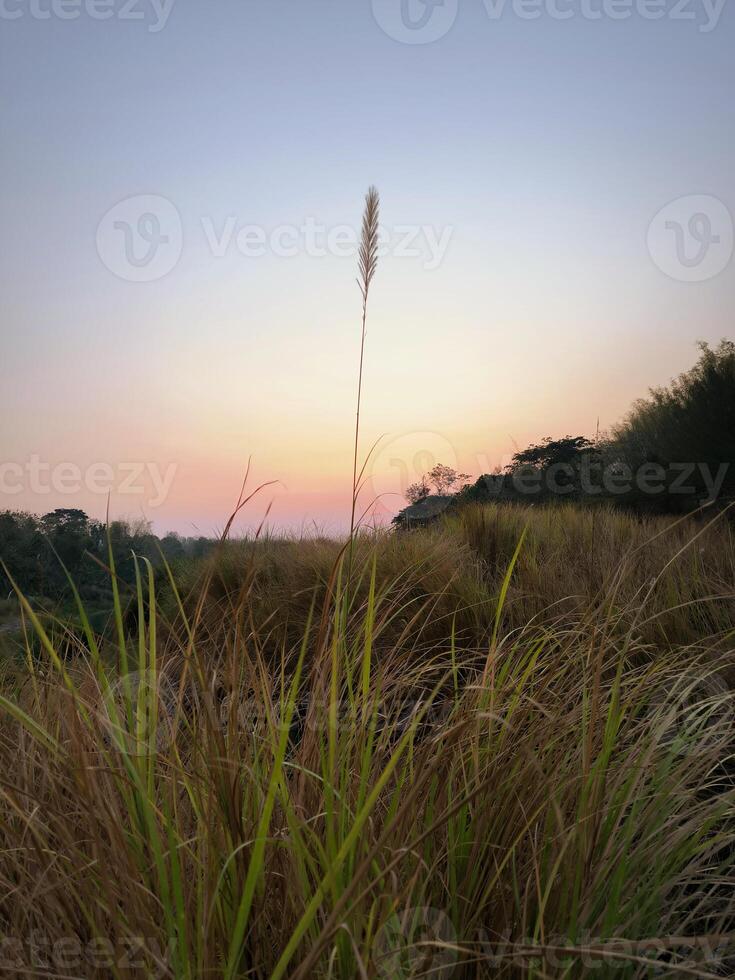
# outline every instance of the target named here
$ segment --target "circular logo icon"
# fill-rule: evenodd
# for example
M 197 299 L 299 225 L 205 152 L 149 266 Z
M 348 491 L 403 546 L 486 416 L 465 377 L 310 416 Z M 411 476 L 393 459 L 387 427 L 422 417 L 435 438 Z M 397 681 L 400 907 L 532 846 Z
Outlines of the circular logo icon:
M 717 276 L 728 264 L 733 254 L 733 222 L 727 207 L 715 197 L 704 195 L 691 195 L 671 201 L 658 212 L 650 223 L 647 234 L 647 246 L 652 259 L 659 269 L 672 279 L 684 282 L 701 282 Z
M 725 750 L 730 742 L 733 723 L 733 709 L 731 693 L 726 683 L 718 674 L 709 673 L 694 679 L 686 677 L 672 687 L 658 687 L 651 696 L 647 712 L 649 719 L 659 726 L 660 744 L 678 755 L 693 756 L 710 753 L 720 745 Z
M 102 697 L 102 704 L 99 715 L 110 745 L 125 751 L 128 755 L 138 757 L 148 756 L 152 751 L 160 752 L 169 744 L 172 734 L 176 700 L 176 693 L 167 678 L 160 673 L 147 670 L 140 672 L 131 672 L 114 680 Z
M 436 980 L 448 980 L 454 972 L 457 959 L 456 934 L 450 919 L 443 911 L 429 907 L 415 907 L 392 915 L 376 934 L 373 953 L 377 976 L 386 980 L 412 980 L 416 978 L 429 976 Z
M 419 482 L 438 464 L 457 470 L 458 466 L 457 453 L 447 438 L 437 432 L 428 430 L 403 433 L 378 446 L 370 461 L 369 472 L 370 487 L 379 510 L 386 514 L 393 514 L 406 505 L 406 494 L 410 487 Z M 430 488 L 430 492 L 438 492 L 441 488 Z M 452 490 L 461 489 L 456 485 Z
M 453 25 L 457 16 L 458 8 L 458 0 L 372 0 L 373 16 L 386 35 L 399 42 L 407 44 L 424 44 L 433 42 L 446 35 Z
M 158 195 L 138 195 L 119 202 L 106 213 L 99 223 L 96 236 L 97 251 L 104 265 L 117 277 L 130 282 L 150 282 L 163 278 L 176 266 L 182 252 L 183 238 L 181 218 L 178 211 L 171 201 Z

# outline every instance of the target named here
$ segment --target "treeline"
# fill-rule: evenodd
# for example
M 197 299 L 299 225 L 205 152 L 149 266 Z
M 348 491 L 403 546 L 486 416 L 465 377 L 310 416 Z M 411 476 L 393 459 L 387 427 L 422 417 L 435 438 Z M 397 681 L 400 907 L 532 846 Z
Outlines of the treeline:
M 700 357 L 692 369 L 682 374 L 668 386 L 651 390 L 648 398 L 637 401 L 621 425 L 613 431 L 610 446 L 611 450 L 632 467 L 637 468 L 649 461 L 669 467 L 695 463 L 700 475 L 694 477 L 695 493 L 704 494 L 710 492 L 706 482 L 706 471 L 723 473 L 719 495 L 729 497 L 735 496 L 735 350 L 735 342 L 723 339 L 716 349 L 700 342 Z
M 636 402 L 623 422 L 608 435 L 592 440 L 579 436 L 567 436 L 560 439 L 548 438 L 517 453 L 503 472 L 486 475 L 460 492 L 457 501 L 496 498 L 549 501 L 560 498 L 587 501 L 604 500 L 636 510 L 673 513 L 686 512 L 708 501 L 730 499 L 735 493 L 735 342 L 724 339 L 715 349 L 702 342 L 698 362 L 668 386 L 651 390 L 648 397 Z
M 651 390 L 648 397 L 635 403 L 624 421 L 611 432 L 592 440 L 582 436 L 549 437 L 516 453 L 506 468 L 480 477 L 454 494 L 452 507 L 466 502 L 499 499 L 526 503 L 566 500 L 588 503 L 603 501 L 641 512 L 686 513 L 709 501 L 728 501 L 735 497 L 735 343 L 724 339 L 715 349 L 702 342 L 697 363 L 668 386 Z M 452 492 L 453 487 L 445 475 L 440 489 L 432 473 L 409 489 L 408 500 L 416 503 L 428 494 Z M 395 519 L 399 527 L 404 520 L 405 510 Z
M 47 598 L 57 603 L 71 597 L 64 566 L 68 569 L 83 598 L 105 604 L 111 595 L 108 567 L 108 529 L 103 523 L 89 518 L 84 511 L 77 509 L 57 509 L 42 516 L 16 511 L 0 512 L 0 557 L 18 586 L 27 596 Z M 133 585 L 135 577 L 133 554 L 148 559 L 157 567 L 164 560 L 173 563 L 185 558 L 198 558 L 207 554 L 215 542 L 204 537 L 182 537 L 172 532 L 161 538 L 157 537 L 146 522 L 132 523 L 120 520 L 109 523 L 109 536 L 118 577 L 123 584 Z M 4 599 L 14 592 L 9 578 L 0 565 L 0 587 Z
M 580 436 L 550 437 L 515 454 L 509 466 L 458 489 L 469 477 L 440 464 L 408 490 L 409 501 L 418 502 L 434 494 L 451 496 L 455 507 L 465 502 L 498 499 L 527 503 L 572 500 L 583 502 L 608 501 L 642 512 L 685 512 L 708 500 L 735 499 L 735 342 L 723 340 L 715 349 L 701 343 L 698 363 L 665 388 L 653 389 L 648 398 L 638 401 L 621 424 L 611 434 L 593 440 Z M 0 557 L 25 595 L 63 602 L 71 596 L 63 565 L 67 568 L 83 598 L 106 604 L 110 597 L 106 526 L 77 509 L 58 509 L 42 516 L 12 511 L 0 512 Z M 108 530 L 119 580 L 132 586 L 136 577 L 133 555 L 148 558 L 155 566 L 203 557 L 211 551 L 215 541 L 204 537 L 182 537 L 172 532 L 159 539 L 145 522 L 112 521 Z M 9 578 L 0 565 L 0 601 L 14 592 Z M 395 520 L 401 525 L 404 512 Z

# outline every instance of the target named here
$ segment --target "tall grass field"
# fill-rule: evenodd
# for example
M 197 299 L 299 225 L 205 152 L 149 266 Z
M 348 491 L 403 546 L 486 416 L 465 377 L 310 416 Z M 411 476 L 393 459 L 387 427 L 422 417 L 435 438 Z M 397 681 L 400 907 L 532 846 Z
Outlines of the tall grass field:
M 206 561 L 156 570 L 141 559 L 134 591 L 120 589 L 110 560 L 116 610 L 107 630 L 92 631 L 81 602 L 69 622 L 40 617 L 22 596 L 23 652 L 3 673 L 0 706 L 0 968 L 4 977 L 414 978 L 732 977 L 735 973 L 733 698 L 735 635 L 735 536 L 726 515 L 643 519 L 602 508 L 490 506 L 467 507 L 423 531 L 358 533 L 345 541 L 270 537 L 226 542 Z

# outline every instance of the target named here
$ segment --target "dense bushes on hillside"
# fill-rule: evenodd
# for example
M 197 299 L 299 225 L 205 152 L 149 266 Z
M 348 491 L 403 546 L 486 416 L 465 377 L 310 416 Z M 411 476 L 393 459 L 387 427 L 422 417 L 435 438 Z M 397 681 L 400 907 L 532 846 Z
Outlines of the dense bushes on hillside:
M 80 509 L 58 509 L 39 517 L 30 513 L 8 511 L 0 512 L 0 555 L 14 581 L 25 594 L 58 601 L 70 597 L 70 588 L 62 563 L 68 570 L 85 599 L 111 595 L 109 577 L 105 567 L 108 560 L 107 529 L 103 523 L 91 519 Z M 120 582 L 133 586 L 135 575 L 132 553 L 148 558 L 157 565 L 163 556 L 170 561 L 185 557 L 203 557 L 212 546 L 212 542 L 204 538 L 183 538 L 171 533 L 159 540 L 144 521 L 134 524 L 124 521 L 112 521 L 109 526 L 109 537 Z M 0 566 L 0 592 L 4 597 L 13 590 L 8 577 Z
M 720 493 L 729 497 L 735 495 L 735 342 L 724 340 L 714 350 L 705 343 L 700 344 L 700 357 L 692 369 L 682 374 L 667 387 L 652 389 L 648 398 L 638 401 L 622 424 L 613 433 L 611 444 L 613 450 L 635 468 L 648 460 L 669 466 L 676 463 L 705 463 L 713 473 L 726 466 Z M 707 492 L 701 469 L 696 468 L 689 479 L 698 495 Z
M 648 398 L 637 402 L 623 422 L 610 434 L 591 440 L 581 436 L 549 437 L 516 453 L 505 470 L 483 475 L 455 495 L 454 507 L 469 503 L 497 501 L 528 503 L 569 501 L 612 504 L 643 513 L 683 513 L 694 510 L 704 503 L 735 497 L 735 343 L 724 339 L 715 349 L 700 343 L 700 356 L 694 367 L 674 380 L 668 387 L 652 389 Z M 414 486 L 425 488 L 424 498 L 431 490 L 425 479 Z M 401 514 L 395 522 L 400 526 L 405 520 Z

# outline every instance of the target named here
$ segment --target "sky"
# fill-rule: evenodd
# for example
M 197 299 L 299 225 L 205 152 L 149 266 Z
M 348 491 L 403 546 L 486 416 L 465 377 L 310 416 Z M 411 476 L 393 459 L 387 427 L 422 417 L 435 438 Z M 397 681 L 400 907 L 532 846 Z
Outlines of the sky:
M 735 213 L 734 3 L 715 0 L 212 0 L 0 0 L 0 215 L 0 321 L 2 328 L 0 509 L 84 508 L 93 517 L 116 516 L 150 519 L 156 530 L 209 534 L 225 525 L 250 458 L 249 488 L 272 481 L 244 509 L 237 528 L 255 527 L 265 514 L 276 529 L 340 531 L 348 521 L 360 325 L 355 251 L 364 192 L 373 183 L 381 193 L 382 252 L 370 297 L 365 353 L 361 453 L 376 443 L 361 501 L 379 523 L 398 509 L 406 486 L 437 461 L 478 476 L 544 435 L 592 434 L 612 426 L 650 386 L 664 384 L 696 360 L 696 341 L 733 337 L 732 217 Z

